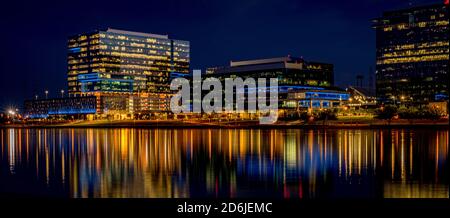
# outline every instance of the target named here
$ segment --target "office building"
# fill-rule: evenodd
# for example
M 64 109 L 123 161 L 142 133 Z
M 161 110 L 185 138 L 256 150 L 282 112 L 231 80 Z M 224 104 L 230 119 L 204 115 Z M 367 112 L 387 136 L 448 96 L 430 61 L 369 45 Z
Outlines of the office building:
M 206 70 L 206 76 L 219 78 L 222 82 L 227 78 L 241 77 L 242 79 L 253 78 L 256 80 L 259 78 L 278 78 L 279 108 L 289 110 L 305 109 L 310 108 L 312 102 L 312 108 L 330 108 L 339 106 L 342 103 L 347 101 L 349 97 L 348 93 L 338 87 L 334 87 L 333 64 L 306 61 L 302 58 L 288 56 L 275 58 L 239 61 L 231 61 L 230 66 L 222 67 L 213 67 Z M 246 90 L 247 93 L 252 90 Z
M 190 46 L 188 41 L 170 39 L 167 35 L 161 35 L 120 30 L 108 28 L 103 30 L 98 30 L 69 37 L 68 42 L 67 65 L 68 97 L 64 98 L 39 100 L 31 100 L 25 102 L 27 114 L 32 118 L 47 117 L 53 115 L 84 114 L 93 114 L 116 119 L 131 118 L 136 114 L 156 114 L 167 113 L 170 108 L 170 98 L 173 94 L 170 90 L 170 82 L 172 78 L 189 75 L 190 52 Z
M 70 37 L 68 41 L 68 53 L 67 57 L 68 69 L 68 90 L 70 96 L 85 95 L 93 95 L 99 98 L 100 113 L 124 112 L 124 108 L 129 108 L 127 113 L 156 111 L 163 112 L 169 109 L 168 101 L 171 95 L 169 87 L 171 78 L 189 74 L 189 65 L 190 61 L 188 41 L 169 39 L 168 35 L 161 35 L 118 30 L 109 28 L 105 30 L 99 30 Z
M 419 104 L 425 104 L 429 102 L 448 99 L 449 67 L 449 17 L 448 4 L 438 4 L 426 6 L 416 7 L 400 10 L 384 12 L 382 17 L 374 20 L 374 27 L 376 30 L 376 91 L 377 97 L 380 102 L 394 104 L 404 103 Z
M 220 78 L 224 78 L 235 75 L 244 78 L 278 78 L 279 86 L 288 86 L 292 88 L 304 86 L 330 87 L 334 84 L 333 65 L 324 63 L 312 62 L 307 62 L 300 58 L 288 56 L 286 57 L 282 57 L 263 59 L 240 61 L 231 61 L 230 66 L 224 67 L 215 67 L 207 69 L 208 75 L 212 75 Z
M 97 100 L 95 96 L 77 96 L 79 97 L 63 98 L 39 99 L 25 101 L 24 105 L 25 109 L 25 113 L 28 118 L 34 119 L 43 118 L 47 118 L 50 116 L 84 116 L 97 113 Z

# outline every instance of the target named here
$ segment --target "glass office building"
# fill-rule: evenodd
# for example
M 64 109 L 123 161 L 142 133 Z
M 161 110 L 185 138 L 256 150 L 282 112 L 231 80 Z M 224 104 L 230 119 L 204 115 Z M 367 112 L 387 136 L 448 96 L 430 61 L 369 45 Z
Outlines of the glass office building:
M 82 90 L 83 86 L 89 87 L 94 83 L 103 83 L 114 84 L 114 82 L 132 81 L 132 92 L 142 91 L 143 92 L 167 92 L 170 83 L 169 79 L 172 73 L 183 74 L 189 74 L 189 42 L 185 41 L 169 39 L 167 35 L 160 35 L 119 30 L 111 29 L 99 30 L 90 33 L 77 35 L 69 38 L 68 45 L 68 54 L 67 58 L 68 66 L 68 80 L 69 92 L 72 94 L 80 94 L 83 92 L 120 92 L 124 91 L 120 85 L 116 89 L 114 85 L 98 86 L 99 89 L 88 89 Z M 90 78 L 89 74 L 97 77 L 95 78 Z
M 171 93 L 169 87 L 171 78 L 189 74 L 190 53 L 190 46 L 188 41 L 169 39 L 167 35 L 161 35 L 110 29 L 98 30 L 88 33 L 75 35 L 69 38 L 67 59 L 68 67 L 68 87 L 69 95 L 94 95 L 100 98 L 98 106 L 109 105 L 115 99 L 126 98 L 119 101 L 133 102 L 134 108 L 128 112 L 140 110 L 145 111 L 157 110 L 162 112 L 168 109 L 168 99 Z M 105 112 L 106 108 L 100 111 Z
M 384 12 L 382 17 L 374 20 L 374 27 L 376 30 L 376 86 L 377 97 L 381 102 L 388 103 L 402 103 L 421 104 L 433 101 L 448 99 L 449 47 L 449 16 L 448 5 L 441 4 L 427 6 L 417 7 L 401 10 Z
M 188 41 L 169 39 L 167 35 L 160 35 L 112 29 L 104 29 L 69 37 L 67 59 L 68 69 L 67 73 L 69 97 L 64 98 L 26 101 L 25 105 L 27 113 L 30 118 L 44 118 L 54 115 L 77 115 L 98 114 L 116 118 L 132 117 L 137 113 L 141 114 L 164 113 L 169 110 L 171 93 L 170 88 L 170 80 L 175 77 L 179 77 L 189 75 L 190 51 L 190 46 Z

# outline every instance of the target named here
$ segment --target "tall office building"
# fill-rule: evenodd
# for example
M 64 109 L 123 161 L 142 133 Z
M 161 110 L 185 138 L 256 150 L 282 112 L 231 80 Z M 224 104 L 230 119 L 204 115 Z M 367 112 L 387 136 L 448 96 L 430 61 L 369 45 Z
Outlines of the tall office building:
M 421 104 L 433 101 L 448 99 L 449 63 L 449 17 L 448 4 L 433 5 L 417 7 L 401 10 L 384 12 L 382 17 L 374 20 L 374 26 L 376 30 L 376 90 L 378 99 L 385 103 L 408 103 Z
M 167 35 L 161 35 L 110 29 L 98 30 L 88 33 L 75 35 L 69 38 L 67 59 L 68 67 L 68 89 L 70 95 L 94 95 L 98 97 L 98 112 L 111 112 L 156 111 L 163 111 L 169 109 L 168 100 L 170 96 L 170 78 L 189 74 L 189 68 L 190 58 L 189 53 L 190 47 L 188 41 L 169 39 Z

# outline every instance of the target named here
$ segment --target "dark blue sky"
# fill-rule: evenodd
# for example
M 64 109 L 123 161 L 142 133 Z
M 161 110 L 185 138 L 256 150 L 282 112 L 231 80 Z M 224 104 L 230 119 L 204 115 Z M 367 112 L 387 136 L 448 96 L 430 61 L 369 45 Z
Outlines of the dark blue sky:
M 172 38 L 191 41 L 191 69 L 203 69 L 208 66 L 225 65 L 231 60 L 274 57 L 288 55 L 301 56 L 308 60 L 320 61 L 334 64 L 336 85 L 354 84 L 356 74 L 367 74 L 369 67 L 375 66 L 375 34 L 371 26 L 371 19 L 380 16 L 383 11 L 408 7 L 410 5 L 419 5 L 442 2 L 438 0 L 287 0 L 202 0 L 120 1 L 13 1 L 3 2 L 0 11 L 1 44 L 0 61 L 0 109 L 3 110 L 11 105 L 21 106 L 24 99 L 31 98 L 36 94 L 42 96 L 45 89 L 49 90 L 51 95 L 56 95 L 59 89 L 66 88 L 66 41 L 68 36 L 100 28 L 109 27 L 133 31 L 167 34 Z

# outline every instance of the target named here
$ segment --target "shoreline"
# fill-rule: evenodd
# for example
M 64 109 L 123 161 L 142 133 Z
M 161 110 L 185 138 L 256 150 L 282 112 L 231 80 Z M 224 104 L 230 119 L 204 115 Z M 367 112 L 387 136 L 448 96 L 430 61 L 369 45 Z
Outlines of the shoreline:
M 274 124 L 260 124 L 256 121 L 203 122 L 173 121 L 160 121 L 140 120 L 132 121 L 128 120 L 114 121 L 88 121 L 67 123 L 51 124 L 16 124 L 0 125 L 0 128 L 26 128 L 30 129 L 35 128 L 153 128 L 200 129 L 381 129 L 404 128 L 431 128 L 450 129 L 449 121 L 447 119 L 438 121 L 428 120 L 397 120 L 389 122 L 379 120 L 344 122 L 338 120 L 325 122 L 321 121 L 317 121 L 313 123 L 301 123 L 297 121 L 280 121 Z

